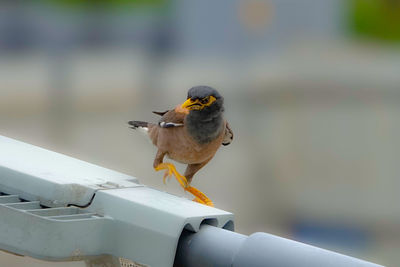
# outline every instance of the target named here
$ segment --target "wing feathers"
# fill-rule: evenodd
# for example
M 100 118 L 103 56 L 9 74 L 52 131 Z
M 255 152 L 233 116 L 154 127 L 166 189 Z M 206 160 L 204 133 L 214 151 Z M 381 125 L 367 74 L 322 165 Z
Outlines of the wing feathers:
M 163 112 L 153 111 L 152 110 L 153 113 L 160 116 L 164 116 L 168 111 L 169 110 Z
M 165 128 L 176 127 L 180 127 L 184 125 L 184 119 L 186 115 L 184 114 L 178 113 L 173 110 L 169 110 L 163 115 L 158 124 L 160 127 Z
M 177 123 L 167 122 L 161 121 L 160 123 L 159 121 L 159 126 L 163 128 L 177 127 L 184 126 L 184 124 L 182 123 Z
M 222 145 L 226 146 L 230 144 L 232 142 L 233 138 L 233 132 L 229 125 L 228 121 L 226 124 L 225 135 L 223 140 Z

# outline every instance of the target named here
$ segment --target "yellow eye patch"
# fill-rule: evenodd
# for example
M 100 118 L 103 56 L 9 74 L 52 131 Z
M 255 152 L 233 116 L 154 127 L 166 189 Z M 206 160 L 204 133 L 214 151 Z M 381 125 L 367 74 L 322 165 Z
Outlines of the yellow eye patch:
M 213 96 L 209 96 L 209 97 L 204 98 L 200 101 L 202 105 L 203 104 L 205 106 L 209 106 L 217 99 Z

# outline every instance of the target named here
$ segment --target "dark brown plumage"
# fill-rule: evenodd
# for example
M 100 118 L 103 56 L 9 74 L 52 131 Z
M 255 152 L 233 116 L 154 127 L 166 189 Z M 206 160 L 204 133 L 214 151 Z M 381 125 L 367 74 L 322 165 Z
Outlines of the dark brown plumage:
M 215 89 L 205 86 L 198 86 L 189 89 L 187 100 L 181 105 L 172 110 L 164 112 L 153 112 L 156 114 L 162 116 L 158 123 L 150 123 L 138 121 L 130 121 L 129 123 L 134 129 L 139 128 L 146 130 L 152 142 L 158 149 L 153 165 L 156 170 L 166 169 L 165 177 L 174 174 L 179 182 L 185 189 L 196 196 L 195 200 L 204 204 L 212 205 L 212 202 L 203 194 L 196 189 L 190 186 L 193 176 L 212 159 L 221 145 L 226 145 L 230 144 L 233 138 L 233 133 L 229 125 L 223 117 L 223 98 Z M 180 175 L 172 164 L 162 162 L 165 156 L 184 164 L 188 164 L 184 176 Z

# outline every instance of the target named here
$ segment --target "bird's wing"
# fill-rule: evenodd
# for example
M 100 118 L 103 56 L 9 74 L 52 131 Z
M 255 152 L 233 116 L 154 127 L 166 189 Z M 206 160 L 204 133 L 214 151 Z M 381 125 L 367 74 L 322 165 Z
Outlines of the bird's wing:
M 228 122 L 226 122 L 226 125 L 224 138 L 222 144 L 222 145 L 226 146 L 230 144 L 232 142 L 233 138 L 233 132 L 231 128 L 230 127 Z
M 169 110 L 162 112 L 156 111 L 152 111 L 153 113 L 160 116 L 164 116 L 168 111 Z
M 179 113 L 174 110 L 170 110 L 166 112 L 165 113 L 160 120 L 158 124 L 161 128 L 179 127 L 184 125 L 184 119 L 186 115 L 186 114 Z

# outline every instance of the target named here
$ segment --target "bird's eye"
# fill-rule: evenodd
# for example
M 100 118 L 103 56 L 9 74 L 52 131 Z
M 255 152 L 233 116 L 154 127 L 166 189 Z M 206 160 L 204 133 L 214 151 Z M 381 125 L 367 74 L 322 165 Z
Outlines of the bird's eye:
M 203 104 L 207 104 L 209 101 L 209 97 L 205 97 L 207 98 L 203 98 L 200 102 Z

